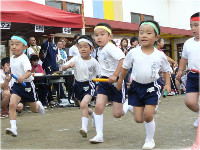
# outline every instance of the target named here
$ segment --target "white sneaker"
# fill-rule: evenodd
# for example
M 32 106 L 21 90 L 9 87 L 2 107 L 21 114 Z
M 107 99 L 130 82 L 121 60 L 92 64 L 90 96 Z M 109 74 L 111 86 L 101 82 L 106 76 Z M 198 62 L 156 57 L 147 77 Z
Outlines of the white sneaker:
M 95 137 L 89 140 L 91 142 L 89 143 L 95 144 L 104 142 L 103 137 L 104 136 L 98 136 L 96 135 Z
M 87 133 L 84 129 L 80 129 L 79 132 L 82 136 L 83 138 L 87 138 Z
M 45 110 L 41 102 L 39 101 L 36 102 L 40 107 L 38 111 L 41 115 L 44 115 L 45 114 Z
M 153 149 L 155 147 L 155 143 L 154 140 L 148 141 L 150 140 L 145 140 L 145 144 L 143 145 L 142 149 Z
M 92 128 L 96 127 L 95 126 L 95 121 L 92 117 Z
M 193 126 L 194 124 L 194 127 L 198 127 L 199 119 L 198 119 L 194 122 Z
M 11 128 L 6 128 L 5 130 L 6 134 L 10 135 L 14 137 L 17 137 L 17 129 Z

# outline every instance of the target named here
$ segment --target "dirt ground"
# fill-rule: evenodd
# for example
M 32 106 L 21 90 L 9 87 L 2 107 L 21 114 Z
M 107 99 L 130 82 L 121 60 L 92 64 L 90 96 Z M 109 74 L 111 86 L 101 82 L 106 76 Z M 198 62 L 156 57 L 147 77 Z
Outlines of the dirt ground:
M 1 119 L 1 148 L 4 149 L 141 149 L 144 143 L 145 137 L 145 127 L 144 123 L 138 124 L 134 121 L 133 117 L 128 111 L 127 115 L 119 119 L 114 118 L 112 115 L 112 106 L 107 106 L 104 112 L 104 143 L 98 144 L 90 144 L 88 140 L 96 135 L 95 128 L 91 128 L 91 118 L 89 121 L 88 134 L 88 138 L 82 138 L 78 131 L 81 126 L 81 114 L 78 107 L 48 108 L 44 117 L 36 113 L 31 113 L 24 111 L 22 113 L 17 119 L 18 137 L 12 137 L 5 134 L 5 128 L 10 127 L 9 118 Z M 196 138 L 197 128 L 193 127 L 193 122 L 197 119 L 198 115 L 190 111 L 184 104 L 184 96 L 169 96 L 161 101 L 158 112 L 155 116 L 156 128 L 155 139 L 156 145 L 156 149 L 182 149 L 190 147 L 194 144 Z

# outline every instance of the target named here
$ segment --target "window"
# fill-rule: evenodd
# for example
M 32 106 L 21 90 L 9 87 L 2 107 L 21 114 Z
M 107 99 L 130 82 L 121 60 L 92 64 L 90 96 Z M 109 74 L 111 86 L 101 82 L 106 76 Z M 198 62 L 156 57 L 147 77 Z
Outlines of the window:
M 153 16 L 147 15 L 143 15 L 143 21 L 152 20 L 153 20 Z
M 143 21 L 150 20 L 154 20 L 154 17 L 150 15 L 146 15 L 142 14 L 134 13 L 131 12 L 131 23 L 139 23 Z
M 74 13 L 81 14 L 81 4 L 70 3 L 66 3 L 66 11 Z
M 141 15 L 140 14 L 132 13 L 131 14 L 131 23 L 140 23 L 141 21 Z
M 46 0 L 45 3 L 47 5 L 61 10 L 63 9 L 62 6 L 62 2 L 60 1 L 48 1 Z

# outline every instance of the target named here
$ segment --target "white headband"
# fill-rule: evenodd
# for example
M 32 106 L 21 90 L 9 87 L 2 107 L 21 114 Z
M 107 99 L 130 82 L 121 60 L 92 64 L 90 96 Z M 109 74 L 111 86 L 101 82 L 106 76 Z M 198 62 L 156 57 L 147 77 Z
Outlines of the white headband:
M 78 40 L 78 43 L 82 42 L 86 42 L 90 45 L 93 46 L 93 43 L 90 41 L 86 39 L 82 38 Z

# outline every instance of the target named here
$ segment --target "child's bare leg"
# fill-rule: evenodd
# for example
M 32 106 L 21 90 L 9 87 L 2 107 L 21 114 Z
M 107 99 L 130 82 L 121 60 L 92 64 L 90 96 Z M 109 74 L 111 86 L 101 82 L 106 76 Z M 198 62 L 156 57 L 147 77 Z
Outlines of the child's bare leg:
M 137 123 L 143 123 L 144 121 L 143 115 L 144 113 L 144 107 L 138 107 L 134 106 L 134 118 Z
M 186 93 L 185 102 L 186 106 L 191 110 L 195 112 L 199 112 L 199 106 L 198 102 L 199 96 L 199 92 L 192 92 L 190 93 Z
M 12 94 L 10 99 L 9 108 L 9 116 L 10 120 L 16 120 L 17 114 L 16 113 L 17 105 L 20 101 L 21 99 L 22 98 L 15 94 Z
M 123 106 L 123 104 L 122 103 L 114 102 L 113 103 L 113 115 L 115 118 L 119 118 L 124 115 Z

